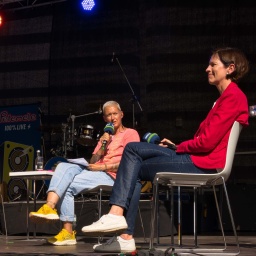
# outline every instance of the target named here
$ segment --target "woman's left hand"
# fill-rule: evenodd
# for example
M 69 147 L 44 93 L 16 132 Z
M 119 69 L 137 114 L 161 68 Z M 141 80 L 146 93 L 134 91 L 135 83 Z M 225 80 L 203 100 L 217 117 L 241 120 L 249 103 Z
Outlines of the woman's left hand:
M 88 167 L 89 170 L 92 171 L 104 171 L 106 169 L 105 164 L 89 164 Z

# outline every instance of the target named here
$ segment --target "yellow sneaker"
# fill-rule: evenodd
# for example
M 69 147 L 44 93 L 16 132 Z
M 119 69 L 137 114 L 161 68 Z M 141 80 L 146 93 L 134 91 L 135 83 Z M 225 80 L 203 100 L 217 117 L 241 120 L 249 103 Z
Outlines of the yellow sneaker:
M 75 245 L 77 243 L 75 235 L 76 233 L 74 230 L 71 235 L 66 229 L 62 229 L 57 235 L 48 239 L 47 238 L 48 243 L 55 245 L 59 245 L 57 246 L 64 245 Z
M 31 221 L 39 223 L 42 222 L 54 221 L 59 220 L 59 215 L 58 217 L 57 210 L 55 209 L 53 209 L 46 204 L 45 204 L 36 212 L 31 212 L 30 211 L 29 216 L 31 220 Z

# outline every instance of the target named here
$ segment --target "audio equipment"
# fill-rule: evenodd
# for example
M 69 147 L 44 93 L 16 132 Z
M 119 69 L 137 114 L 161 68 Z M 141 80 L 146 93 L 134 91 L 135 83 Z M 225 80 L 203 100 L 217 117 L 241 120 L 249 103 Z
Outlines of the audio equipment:
M 157 135 L 159 134 L 153 133 L 148 132 L 143 136 L 142 141 L 147 142 L 153 144 L 157 144 L 157 145 L 161 143 L 165 145 L 170 149 L 175 150 L 177 149 L 175 144 L 170 143 L 166 142 L 161 142 L 161 140 L 159 136 Z
M 8 196 L 11 195 L 10 199 L 12 200 L 20 195 L 22 190 L 24 190 L 24 186 L 27 187 L 23 180 L 19 179 L 19 181 L 15 180 L 14 182 L 10 182 L 11 180 L 8 173 L 14 171 L 18 172 L 22 171 L 33 170 L 34 160 L 34 150 L 33 146 L 18 143 L 9 141 L 2 142 L 0 149 L 0 171 L 1 169 L 0 175 L 1 183 L 7 184 L 7 192 Z M 14 190 L 15 187 L 15 192 Z

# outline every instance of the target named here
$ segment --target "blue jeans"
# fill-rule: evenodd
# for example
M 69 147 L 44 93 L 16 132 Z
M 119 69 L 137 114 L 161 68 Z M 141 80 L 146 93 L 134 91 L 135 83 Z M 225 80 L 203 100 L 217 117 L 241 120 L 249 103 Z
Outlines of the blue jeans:
M 120 206 L 124 208 L 129 212 L 131 208 L 138 204 L 140 202 L 134 202 L 135 199 L 139 201 L 140 195 L 134 195 L 141 192 L 137 188 L 137 183 L 140 181 L 153 181 L 156 173 L 159 172 L 167 172 L 190 173 L 212 173 L 217 170 L 206 170 L 196 167 L 192 162 L 189 154 L 178 154 L 173 150 L 156 145 L 143 142 L 131 142 L 126 145 L 124 150 L 120 164 L 118 169 L 117 176 L 110 199 L 110 204 Z M 127 225 L 133 230 L 132 222 L 136 220 L 129 220 L 126 215 Z M 137 212 L 137 209 L 133 209 L 133 212 Z
M 141 189 L 142 185 L 139 180 L 138 180 L 135 185 L 134 191 L 133 192 L 132 197 L 130 201 L 129 207 L 126 211 L 126 208 L 125 211 L 124 215 L 126 219 L 128 226 L 127 230 L 122 233 L 133 235 L 134 233 L 135 223 L 138 210 L 140 197 Z
M 60 216 L 60 220 L 63 221 L 73 222 L 75 217 L 74 208 L 74 196 L 78 194 L 87 189 L 93 188 L 99 185 L 113 185 L 114 181 L 111 177 L 104 172 L 97 171 L 89 171 L 80 167 L 79 165 L 67 163 L 60 163 L 55 170 L 54 174 L 50 182 L 49 188 L 47 192 L 53 191 L 58 195 L 60 199 L 58 203 L 58 209 Z

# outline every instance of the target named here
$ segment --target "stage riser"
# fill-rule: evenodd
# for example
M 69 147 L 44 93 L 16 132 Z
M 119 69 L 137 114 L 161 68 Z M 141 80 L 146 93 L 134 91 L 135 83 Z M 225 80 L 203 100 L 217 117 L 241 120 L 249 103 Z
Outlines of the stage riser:
M 26 234 L 27 230 L 27 206 L 26 202 L 12 202 L 10 203 L 4 203 L 5 213 L 7 221 L 7 226 L 8 234 L 11 235 Z M 82 227 L 90 224 L 98 219 L 97 201 L 93 200 L 83 202 L 81 201 L 75 203 L 75 210 L 77 218 L 77 223 L 76 230 L 78 235 L 84 235 L 81 231 Z M 160 208 L 160 227 L 159 236 L 166 236 L 170 235 L 170 217 L 167 210 L 165 205 L 161 203 Z M 140 209 L 141 213 L 146 236 L 149 237 L 150 231 L 150 221 L 151 201 L 147 200 L 140 202 Z M 61 228 L 60 221 L 52 224 L 36 224 L 36 230 L 37 234 L 57 234 Z M 138 213 L 136 221 L 135 236 L 138 237 L 143 237 L 143 231 L 141 226 L 141 222 Z M 107 214 L 109 207 L 107 200 L 103 202 L 102 212 Z M 5 233 L 3 217 L 2 210 L 2 206 L 0 210 L 1 214 L 1 229 L 2 233 Z M 31 235 L 34 230 L 34 223 L 30 223 L 29 228 Z M 29 211 L 34 211 L 34 205 L 32 200 L 29 205 Z M 43 205 L 43 202 L 37 202 L 37 209 Z

